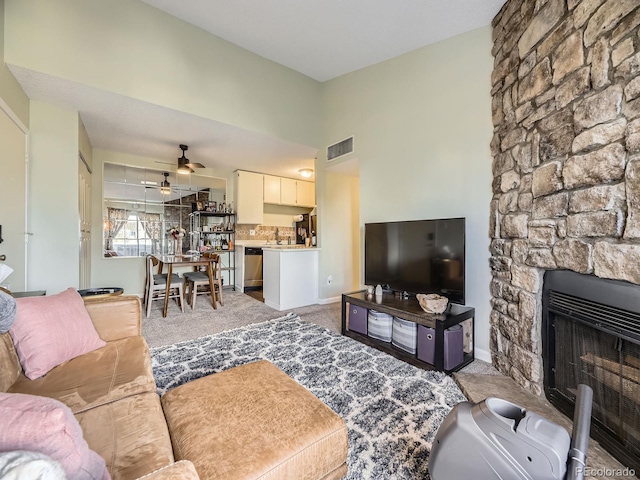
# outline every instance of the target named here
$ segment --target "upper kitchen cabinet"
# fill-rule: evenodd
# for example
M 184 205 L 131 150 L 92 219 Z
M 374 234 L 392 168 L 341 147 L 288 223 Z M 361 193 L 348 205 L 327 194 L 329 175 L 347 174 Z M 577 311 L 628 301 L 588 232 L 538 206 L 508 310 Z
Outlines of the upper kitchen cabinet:
M 236 173 L 236 189 L 235 187 L 236 202 L 237 224 L 262 224 L 264 217 L 263 207 L 264 197 L 264 176 L 261 174 L 237 170 Z
M 303 206 L 314 207 L 316 203 L 315 192 L 315 183 L 311 182 L 303 181 L 296 181 L 297 185 L 297 206 Z
M 286 205 L 298 205 L 297 198 L 297 181 L 293 179 L 287 178 L 281 178 L 281 204 Z
M 264 175 L 264 203 L 271 204 L 292 206 L 315 207 L 315 183 L 287 178 L 268 175 Z
M 268 175 L 263 175 L 264 187 L 264 203 L 275 204 L 280 204 L 281 200 L 281 178 L 276 176 Z

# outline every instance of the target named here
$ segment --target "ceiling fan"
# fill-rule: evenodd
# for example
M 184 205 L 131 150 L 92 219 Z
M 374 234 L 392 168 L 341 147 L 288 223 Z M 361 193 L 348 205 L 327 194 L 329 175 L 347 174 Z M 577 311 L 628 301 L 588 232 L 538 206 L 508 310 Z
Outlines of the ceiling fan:
M 203 164 L 196 162 L 191 162 L 185 155 L 185 151 L 188 150 L 188 146 L 183 144 L 179 145 L 179 147 L 182 151 L 182 156 L 178 160 L 178 168 L 176 172 L 186 174 L 193 173 L 195 168 L 206 168 Z
M 180 144 L 179 147 L 182 151 L 182 156 L 178 158 L 178 162 L 177 173 L 183 174 L 187 174 L 194 173 L 194 168 L 206 168 L 203 164 L 196 162 L 192 162 L 185 156 L 185 152 L 189 147 L 183 144 Z M 156 161 L 156 163 L 161 163 L 171 165 L 167 162 Z

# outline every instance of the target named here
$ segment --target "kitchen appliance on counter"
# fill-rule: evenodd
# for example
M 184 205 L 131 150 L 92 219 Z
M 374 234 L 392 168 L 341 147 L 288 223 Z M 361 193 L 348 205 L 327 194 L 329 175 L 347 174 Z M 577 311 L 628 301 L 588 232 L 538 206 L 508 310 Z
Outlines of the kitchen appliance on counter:
M 305 244 L 305 239 L 309 237 L 311 246 L 316 246 L 315 239 L 317 236 L 317 216 L 308 214 L 301 214 L 302 220 L 296 221 L 295 226 L 296 240 L 296 244 Z

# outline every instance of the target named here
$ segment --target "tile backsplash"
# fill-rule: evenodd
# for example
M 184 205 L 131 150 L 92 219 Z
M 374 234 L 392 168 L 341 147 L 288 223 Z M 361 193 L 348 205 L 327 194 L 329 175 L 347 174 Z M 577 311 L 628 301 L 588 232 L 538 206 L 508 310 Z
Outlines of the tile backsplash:
M 286 242 L 288 237 L 292 237 L 292 243 L 295 243 L 295 228 L 291 227 L 281 227 L 245 224 L 236 225 L 236 240 L 275 240 L 276 229 L 278 229 L 280 239 L 284 242 Z M 255 235 L 250 235 L 250 230 L 255 230 Z

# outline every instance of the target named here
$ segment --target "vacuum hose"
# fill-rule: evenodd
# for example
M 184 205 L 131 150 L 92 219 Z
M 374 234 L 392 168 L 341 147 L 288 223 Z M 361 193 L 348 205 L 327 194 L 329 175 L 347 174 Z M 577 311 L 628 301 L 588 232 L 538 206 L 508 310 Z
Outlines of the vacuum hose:
M 583 480 L 585 476 L 586 461 L 590 432 L 593 391 L 588 385 L 580 384 L 578 388 L 576 400 L 576 405 L 574 413 L 572 438 L 568 464 L 567 480 Z

